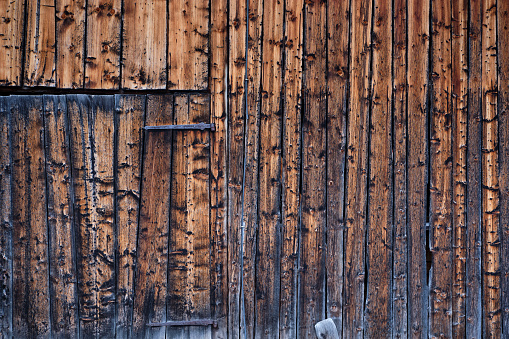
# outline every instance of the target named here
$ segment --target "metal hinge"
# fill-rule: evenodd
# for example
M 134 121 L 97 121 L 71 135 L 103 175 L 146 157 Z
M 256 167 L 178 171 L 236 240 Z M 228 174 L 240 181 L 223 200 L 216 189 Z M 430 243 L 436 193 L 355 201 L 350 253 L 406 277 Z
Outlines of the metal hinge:
M 149 126 L 145 126 L 144 129 L 147 130 L 203 130 L 210 129 L 211 131 L 215 131 L 215 125 L 212 123 L 198 123 L 198 124 L 176 125 L 169 125 Z
M 150 323 L 146 325 L 149 326 L 154 327 L 173 326 L 207 326 L 211 325 L 215 328 L 219 327 L 216 320 L 206 319 L 202 319 L 200 320 L 178 321 L 171 321 L 156 323 Z

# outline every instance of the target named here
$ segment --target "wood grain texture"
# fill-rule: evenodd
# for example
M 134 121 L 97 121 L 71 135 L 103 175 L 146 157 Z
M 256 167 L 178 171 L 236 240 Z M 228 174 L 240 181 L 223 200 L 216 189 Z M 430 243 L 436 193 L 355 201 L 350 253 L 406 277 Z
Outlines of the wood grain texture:
M 328 88 L 327 97 L 327 183 L 327 249 L 326 260 L 327 282 L 327 316 L 333 320 L 339 335 L 342 331 L 343 285 L 344 245 L 344 193 L 346 161 L 346 124 L 348 91 L 349 53 L 349 15 L 350 7 L 348 2 L 338 1 L 329 3 L 327 21 L 327 25 L 329 29 L 327 47 L 328 68 L 327 73 Z
M 69 145 L 69 135 L 66 96 L 44 96 L 43 100 L 44 108 L 44 118 L 45 145 L 46 149 L 47 203 L 49 244 L 50 276 L 51 320 L 52 335 L 56 337 L 73 338 L 78 337 L 78 304 L 77 287 L 75 230 L 73 220 L 73 212 L 71 168 Z
M 0 86 L 22 86 L 22 69 L 23 65 L 22 54 L 22 48 L 25 19 L 25 1 L 0 0 L 0 60 L 3 60 L 0 64 Z
M 210 0 L 189 1 L 185 0 L 173 0 L 168 2 L 169 14 L 168 25 L 169 29 L 168 42 L 168 89 L 175 90 L 203 90 L 208 88 L 209 46 L 209 10 Z
M 56 36 L 57 46 L 56 51 L 57 55 L 56 62 L 56 67 L 57 71 L 56 78 L 56 86 L 59 88 L 70 88 L 74 89 L 83 87 L 84 67 L 85 29 L 86 12 L 84 0 L 58 0 L 56 3 Z
M 12 166 L 12 201 L 13 235 L 13 337 L 18 338 L 30 337 L 51 338 L 49 279 L 48 234 L 46 212 L 46 195 L 43 114 L 42 98 L 38 96 L 23 97 L 19 96 L 11 96 Z
M 304 5 L 303 0 L 287 0 L 285 4 L 285 22 L 284 67 L 283 106 L 283 145 L 282 156 L 283 160 L 282 195 L 281 274 L 280 309 L 279 320 L 280 338 L 297 338 L 297 289 L 299 245 L 300 209 L 301 145 L 302 89 L 302 57 L 303 53 Z
M 116 335 L 120 338 L 129 338 L 132 324 L 134 293 L 134 283 L 135 263 L 137 252 L 137 240 L 140 206 L 141 164 L 142 140 L 142 129 L 144 124 L 146 97 L 141 95 L 115 95 L 115 111 L 116 141 L 115 145 L 116 161 L 116 212 L 117 256 L 116 329 Z
M 210 249 L 209 228 L 209 214 L 210 210 L 209 189 L 209 174 L 210 148 L 208 131 L 180 131 L 173 134 L 172 176 L 171 190 L 169 256 L 168 263 L 168 302 L 167 315 L 169 321 L 210 319 L 210 268 L 209 253 Z M 174 106 L 174 124 L 186 124 L 210 121 L 209 101 L 206 96 L 179 95 L 175 97 Z M 170 338 L 211 338 L 211 328 L 202 326 L 184 326 L 182 327 L 168 327 L 165 334 Z
M 349 72 L 350 90 L 349 95 L 347 155 L 347 173 L 345 225 L 344 241 L 345 245 L 344 264 L 344 282 L 343 337 L 362 338 L 364 329 L 363 317 L 364 313 L 365 265 L 365 240 L 367 201 L 368 165 L 369 110 L 370 80 L 369 76 L 371 60 L 370 48 L 371 44 L 372 14 L 372 3 L 368 1 L 351 2 L 350 34 L 350 59 Z
M 490 0 L 484 0 L 481 5 L 482 25 L 482 69 L 481 73 L 482 113 L 482 220 L 482 230 L 483 248 L 482 252 L 483 284 L 483 338 L 500 338 L 502 333 L 501 313 L 500 265 L 501 261 L 500 254 L 501 235 L 500 222 L 499 166 L 498 105 L 497 55 L 496 51 L 497 43 L 497 10 L 496 1 Z
M 453 229 L 452 200 L 453 196 L 452 187 L 453 164 L 452 143 L 453 116 L 452 101 L 452 76 L 451 67 L 452 59 L 451 22 L 451 3 L 446 1 L 432 5 L 433 38 L 432 68 L 432 111 L 430 131 L 430 227 L 432 231 L 430 238 L 430 249 L 432 253 L 432 275 L 430 289 L 430 337 L 452 337 L 452 309 L 453 255 L 452 251 Z
M 424 1 L 408 0 L 408 62 L 407 78 L 408 84 L 408 146 L 407 150 L 408 186 L 408 216 L 408 280 L 409 284 L 408 315 L 409 337 L 414 338 L 427 338 L 427 308 L 426 253 L 425 246 L 426 242 L 425 225 L 426 221 L 427 181 L 427 142 L 428 138 L 427 127 L 427 117 L 429 109 L 427 103 L 429 62 L 428 58 L 429 44 L 429 16 L 430 4 L 428 0 Z
M 407 96 L 408 92 L 407 71 L 407 40 L 408 36 L 407 29 L 407 0 L 395 0 L 394 5 L 393 30 L 394 34 L 392 44 L 393 57 L 392 61 L 393 73 L 393 138 L 393 162 L 394 184 L 393 216 L 394 220 L 393 239 L 393 276 L 392 280 L 393 296 L 392 322 L 393 332 L 393 338 L 408 338 L 408 271 L 409 265 L 407 253 L 409 249 L 408 244 L 407 202 L 408 196 L 407 186 L 408 173 L 407 164 L 408 127 Z
M 166 88 L 167 70 L 167 59 L 166 55 L 167 35 L 167 1 L 163 0 L 152 0 L 148 2 L 143 0 L 124 1 L 123 29 L 122 82 L 121 87 L 129 89 L 162 89 Z
M 114 96 L 100 96 L 72 95 L 68 97 L 69 120 L 71 131 L 71 153 L 74 188 L 75 217 L 77 230 L 78 272 L 80 304 L 79 308 L 81 336 L 99 338 L 114 336 L 115 331 L 114 317 L 115 311 L 115 263 L 114 186 Z
M 25 53 L 25 67 L 24 84 L 27 86 L 43 86 L 54 87 L 56 83 L 55 76 L 56 64 L 55 53 L 56 49 L 55 14 L 55 0 L 43 0 L 41 1 L 27 1 L 27 8 L 26 34 Z
M 141 200 L 137 250 L 136 269 L 134 287 L 133 338 L 157 338 L 165 336 L 165 328 L 144 326 L 148 323 L 166 321 L 168 242 L 169 227 L 171 159 L 171 142 L 172 132 L 160 131 L 145 132 L 143 155 L 143 163 L 141 187 Z M 173 95 L 154 95 L 147 97 L 146 126 L 173 124 Z
M 120 85 L 121 31 L 121 24 L 122 4 L 122 0 L 89 0 L 87 3 L 86 13 L 87 17 L 86 40 L 85 75 L 85 88 L 98 89 L 118 89 Z
M 0 210 L 0 296 L 0 338 L 12 338 L 13 303 L 12 296 L 12 236 L 13 234 L 11 212 L 12 207 L 11 202 L 11 180 L 10 137 L 11 133 L 10 122 L 10 101 L 8 97 L 0 97 L 0 206 L 3 206 Z

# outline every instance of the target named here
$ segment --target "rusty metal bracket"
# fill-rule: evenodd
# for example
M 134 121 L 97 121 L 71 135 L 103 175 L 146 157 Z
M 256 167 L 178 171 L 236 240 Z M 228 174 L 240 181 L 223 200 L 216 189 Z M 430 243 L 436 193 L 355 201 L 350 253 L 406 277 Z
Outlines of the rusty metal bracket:
M 145 126 L 144 129 L 147 130 L 203 130 L 210 129 L 211 131 L 215 131 L 215 125 L 212 123 L 198 123 L 198 124 L 176 125 L 169 125 L 149 126 Z
M 207 326 L 211 325 L 215 328 L 219 327 L 216 320 L 206 319 L 202 319 L 200 320 L 178 321 L 171 321 L 156 323 L 148 323 L 147 326 L 154 327 L 160 327 L 167 326 L 171 327 L 180 326 Z

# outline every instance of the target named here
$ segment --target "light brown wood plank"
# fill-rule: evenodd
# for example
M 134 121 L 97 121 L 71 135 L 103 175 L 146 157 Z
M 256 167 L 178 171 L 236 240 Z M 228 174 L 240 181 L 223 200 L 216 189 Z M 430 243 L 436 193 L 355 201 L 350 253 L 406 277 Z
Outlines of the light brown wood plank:
M 167 34 L 167 1 L 163 0 L 152 0 L 148 2 L 143 0 L 124 1 L 123 32 L 123 39 L 122 88 L 133 89 L 166 89 L 167 73 L 167 60 L 166 56 Z
M 55 56 L 56 46 L 55 17 L 55 0 L 43 0 L 41 1 L 28 1 L 27 6 L 26 38 L 25 51 L 25 67 L 24 84 L 27 86 L 43 86 L 54 87 L 56 83 L 55 74 L 56 63 Z
M 140 205 L 142 130 L 144 124 L 146 96 L 138 95 L 116 95 L 115 99 L 116 115 L 116 174 L 116 227 L 118 256 L 117 261 L 118 272 L 117 281 L 116 335 L 120 338 L 128 338 L 132 327 L 132 318 L 133 310 L 135 261 L 137 253 L 137 240 Z
M 0 60 L 4 60 L 0 64 L 0 86 L 22 86 L 22 66 L 23 62 L 22 57 L 22 51 L 25 11 L 25 1 L 0 0 Z
M 165 336 L 165 327 L 146 327 L 148 323 L 166 321 L 167 276 L 170 197 L 171 153 L 171 132 L 159 131 L 145 132 L 144 141 L 140 215 L 138 238 L 137 258 L 134 288 L 133 338 L 159 338 Z M 147 96 L 146 126 L 173 124 L 173 96 L 168 95 Z
M 49 280 L 48 238 L 46 211 L 46 189 L 42 98 L 38 96 L 11 96 L 12 168 L 13 266 L 13 337 L 18 338 L 30 337 L 51 338 Z
M 87 54 L 85 60 L 85 88 L 96 89 L 118 89 L 120 85 L 120 76 L 121 40 L 120 42 L 121 28 L 122 0 L 89 0 L 87 3 L 87 23 L 86 50 Z
M 168 89 L 175 90 L 203 90 L 208 88 L 208 74 L 209 52 L 208 48 L 209 40 L 209 10 L 210 0 L 204 0 L 188 1 L 186 0 L 173 0 L 168 2 L 169 14 L 168 31 Z

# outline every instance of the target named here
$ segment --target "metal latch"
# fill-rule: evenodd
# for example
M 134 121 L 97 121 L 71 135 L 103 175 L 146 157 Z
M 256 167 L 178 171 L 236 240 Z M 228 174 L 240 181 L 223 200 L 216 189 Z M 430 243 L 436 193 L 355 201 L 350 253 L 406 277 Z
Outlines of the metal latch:
M 202 319 L 200 320 L 178 321 L 171 321 L 156 323 L 150 323 L 146 325 L 148 326 L 153 327 L 174 326 L 172 327 L 179 326 L 207 326 L 211 325 L 215 328 L 219 327 L 216 320 L 206 319 Z
M 215 125 L 212 123 L 198 123 L 198 124 L 176 125 L 169 125 L 149 126 L 145 126 L 144 129 L 147 130 L 203 130 L 210 129 L 211 131 L 215 131 Z

